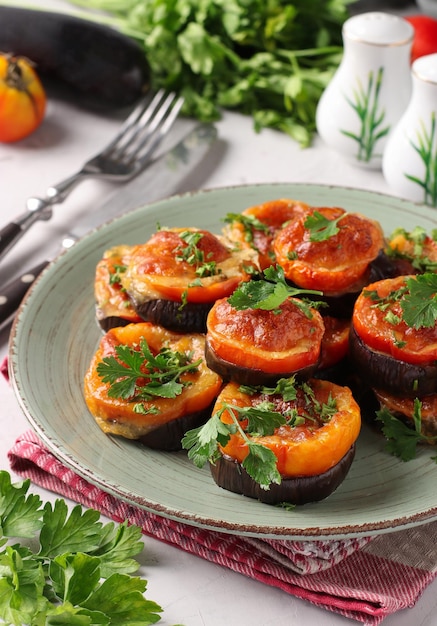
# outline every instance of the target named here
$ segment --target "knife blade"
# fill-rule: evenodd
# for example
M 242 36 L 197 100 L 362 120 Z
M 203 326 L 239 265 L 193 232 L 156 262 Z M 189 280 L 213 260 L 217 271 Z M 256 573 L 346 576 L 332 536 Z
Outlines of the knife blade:
M 217 137 L 217 130 L 213 124 L 202 123 L 197 125 L 191 130 L 173 147 L 150 164 L 144 172 L 115 192 L 99 207 L 88 212 L 77 221 L 73 230 L 61 238 L 59 253 L 63 250 L 70 248 L 81 238 L 95 228 L 126 212 L 142 203 L 148 203 L 176 193 L 184 180 L 202 160 Z M 32 268 L 23 273 L 0 288 L 0 330 L 9 323 L 13 318 L 23 298 L 31 285 L 54 257 L 47 257 Z

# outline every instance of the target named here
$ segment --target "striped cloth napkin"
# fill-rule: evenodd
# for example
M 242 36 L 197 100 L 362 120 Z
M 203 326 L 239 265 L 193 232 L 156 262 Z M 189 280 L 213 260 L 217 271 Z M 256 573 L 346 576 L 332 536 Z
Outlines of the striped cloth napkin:
M 289 594 L 368 626 L 377 626 L 388 615 L 414 605 L 427 585 L 434 579 L 437 571 L 437 522 L 372 537 L 327 541 L 296 541 L 241 537 L 200 528 L 165 518 L 128 504 L 92 485 L 63 465 L 43 444 L 33 432 L 29 430 L 19 438 L 8 454 L 12 471 L 21 477 L 30 479 L 39 485 L 85 506 L 94 508 L 115 521 L 126 520 L 141 527 L 144 534 L 254 579 L 278 588 Z

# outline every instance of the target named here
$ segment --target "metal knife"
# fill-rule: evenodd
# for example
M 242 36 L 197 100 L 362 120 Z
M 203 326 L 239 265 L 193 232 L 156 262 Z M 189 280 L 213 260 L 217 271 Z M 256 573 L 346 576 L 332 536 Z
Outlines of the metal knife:
M 214 125 L 206 123 L 197 125 L 182 138 L 174 147 L 151 163 L 143 173 L 112 194 L 100 207 L 89 212 L 78 220 L 72 232 L 67 233 L 61 240 L 61 250 L 70 248 L 83 236 L 98 226 L 138 206 L 142 203 L 151 202 L 177 192 L 185 178 L 203 159 L 210 147 L 217 137 L 217 131 Z M 0 329 L 10 322 L 15 314 L 17 309 L 30 286 L 52 259 L 47 258 L 35 266 L 0 288 Z

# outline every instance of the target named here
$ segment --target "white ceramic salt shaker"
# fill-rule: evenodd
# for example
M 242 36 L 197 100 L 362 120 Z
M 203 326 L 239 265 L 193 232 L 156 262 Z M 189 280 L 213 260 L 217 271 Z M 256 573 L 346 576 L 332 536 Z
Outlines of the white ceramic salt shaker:
M 411 94 L 410 54 L 414 33 L 413 27 L 401 17 L 381 12 L 369 12 L 349 18 L 344 24 L 342 33 L 344 49 L 343 58 L 335 74 L 320 98 L 316 113 L 316 122 L 318 133 L 327 144 L 355 165 L 375 169 L 381 168 L 382 157 L 388 135 L 407 107 Z
M 431 54 L 417 59 L 412 66 L 413 91 L 409 105 L 393 131 L 387 143 L 383 158 L 383 173 L 386 180 L 393 192 L 407 199 L 437 208 L 437 54 Z

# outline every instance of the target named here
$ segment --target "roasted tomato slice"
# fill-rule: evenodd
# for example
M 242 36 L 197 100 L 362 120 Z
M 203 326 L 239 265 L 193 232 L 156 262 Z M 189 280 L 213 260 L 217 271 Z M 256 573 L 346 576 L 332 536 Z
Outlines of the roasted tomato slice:
M 380 389 L 373 389 L 376 397 L 381 406 L 387 408 L 390 412 L 412 428 L 415 429 L 414 415 L 416 398 L 403 398 Z M 436 445 L 437 429 L 437 393 L 420 398 L 421 434 L 426 437 L 430 437 L 429 443 Z
M 340 362 L 348 354 L 349 338 L 350 320 L 346 319 L 329 316 L 324 316 L 323 319 L 325 330 L 322 340 L 321 347 L 321 355 L 318 367 L 320 370 L 332 367 Z
M 96 313 L 97 319 L 101 325 L 106 330 L 110 330 L 104 326 L 110 324 L 114 325 L 111 320 L 117 320 L 116 326 L 128 323 L 134 323 L 142 321 L 135 311 L 125 290 L 121 284 L 121 278 L 126 270 L 128 262 L 130 258 L 132 247 L 125 245 L 120 245 L 106 250 L 102 259 L 97 263 L 95 277 L 94 290 L 96 305 Z
M 231 241 L 246 247 L 251 247 L 257 251 L 260 268 L 265 269 L 275 262 L 275 257 L 273 249 L 273 240 L 277 232 L 287 223 L 309 212 L 310 207 L 302 202 L 290 199 L 278 199 L 250 207 L 241 212 L 241 216 L 227 219 L 228 224 L 223 230 L 224 235 Z
M 122 284 L 132 299 L 137 303 L 165 298 L 174 301 L 196 303 L 214 302 L 216 299 L 230 295 L 241 281 L 248 279 L 247 269 L 254 266 L 255 252 L 248 250 L 235 251 L 218 237 L 207 231 L 194 228 L 159 230 L 144 244 L 134 247 L 127 269 L 122 278 Z
M 296 411 L 304 420 L 302 424 L 294 426 L 286 424 L 277 428 L 272 436 L 250 436 L 251 440 L 272 450 L 277 458 L 277 468 L 282 478 L 317 475 L 322 474 L 340 462 L 357 440 L 361 426 L 360 410 L 349 389 L 324 380 L 312 379 L 307 383 L 312 391 L 311 395 L 299 388 L 296 400 L 285 401 L 281 395 L 277 397 L 260 393 L 248 394 L 243 392 L 236 383 L 228 383 L 221 392 L 213 409 L 214 413 L 221 409 L 225 403 L 238 406 L 255 406 L 267 400 L 277 406 L 274 410 L 283 413 Z M 248 445 L 238 430 L 220 450 L 223 454 L 242 463 L 248 453 Z M 335 401 L 335 411 L 327 418 L 318 413 L 323 405 L 331 405 Z M 221 418 L 225 423 L 232 423 L 232 418 L 227 411 L 223 411 Z
M 375 351 L 388 355 L 400 361 L 412 364 L 429 365 L 435 365 L 437 358 L 437 325 L 426 327 L 415 328 L 407 325 L 403 319 L 402 300 L 399 296 L 400 290 L 404 288 L 409 277 L 401 276 L 372 283 L 365 288 L 356 300 L 352 320 L 354 330 L 363 343 Z
M 224 298 L 214 304 L 207 318 L 207 345 L 212 348 L 215 356 L 238 367 L 252 369 L 273 374 L 291 374 L 310 365 L 316 365 L 319 359 L 324 327 L 323 319 L 316 309 L 310 309 L 310 316 L 303 311 L 296 299 L 289 298 L 276 310 L 249 309 L 237 310 Z
M 287 279 L 303 288 L 320 290 L 327 294 L 335 295 L 350 291 L 359 291 L 363 286 L 362 282 L 365 278 L 371 261 L 377 257 L 379 251 L 383 246 L 383 235 L 380 225 L 371 219 L 355 213 L 349 213 L 338 207 L 312 208 L 311 213 L 291 222 L 277 233 L 273 246 L 277 261 L 283 268 Z M 307 224 L 311 216 L 323 227 L 311 227 Z
M 94 356 L 85 377 L 84 386 L 85 400 L 90 411 L 103 431 L 107 433 L 118 435 L 131 439 L 139 439 L 168 422 L 203 410 L 211 405 L 222 386 L 222 379 L 207 367 L 204 360 L 204 335 L 173 333 L 161 327 L 145 322 L 112 329 L 104 335 Z M 183 372 L 178 380 L 183 384 L 183 391 L 174 397 L 161 397 L 157 395 L 153 398 L 144 400 L 136 394 L 126 399 L 110 394 L 110 382 L 104 382 L 97 370 L 99 364 L 107 357 L 118 357 L 116 350 L 117 346 L 125 346 L 138 350 L 142 340 L 146 341 L 151 351 L 155 356 L 164 348 L 187 355 L 191 363 L 201 359 L 195 371 Z M 145 368 L 143 377 L 136 379 L 140 389 L 150 381 L 150 371 Z M 137 404 L 141 404 L 141 411 L 138 411 Z

